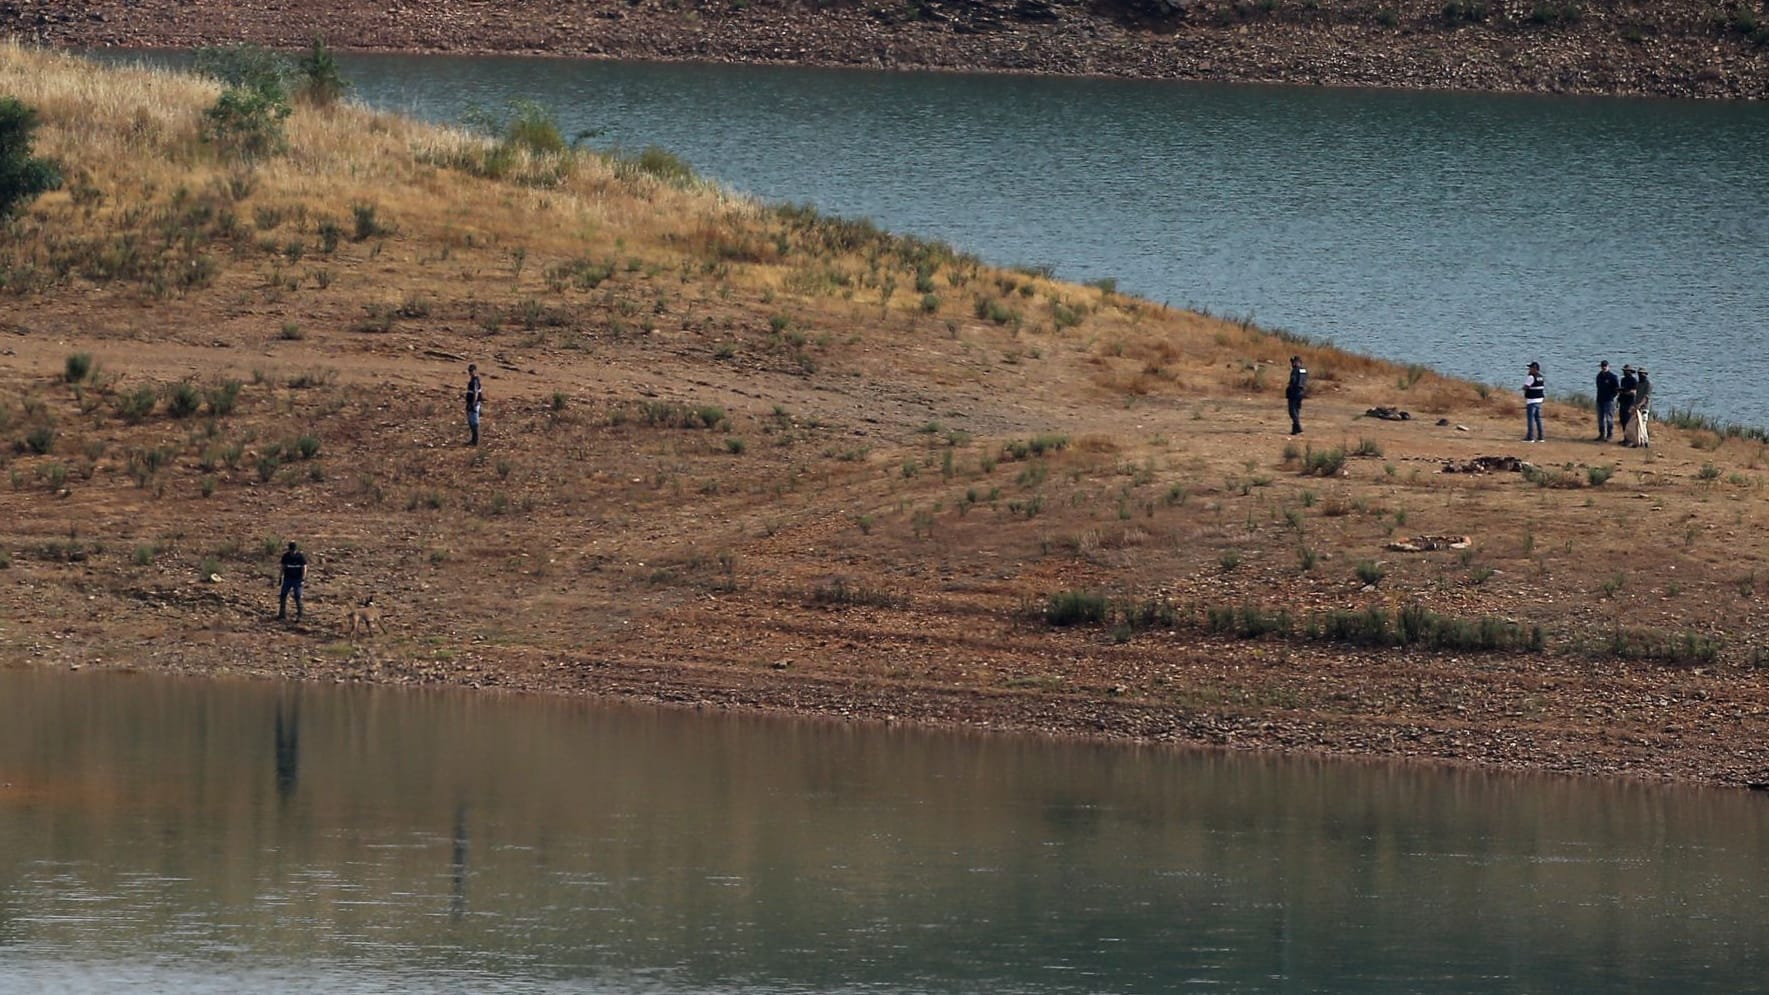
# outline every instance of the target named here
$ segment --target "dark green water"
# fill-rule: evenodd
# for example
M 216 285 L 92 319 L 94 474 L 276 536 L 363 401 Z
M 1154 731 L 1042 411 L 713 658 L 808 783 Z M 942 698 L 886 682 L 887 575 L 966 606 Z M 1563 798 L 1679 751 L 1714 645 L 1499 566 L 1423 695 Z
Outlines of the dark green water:
M 1166 992 L 1199 987 L 1231 992 L 1735 992 L 1759 990 L 1769 968 L 1769 804 L 1748 794 L 1072 745 L 590 706 L 560 700 L 0 670 L 0 991 Z

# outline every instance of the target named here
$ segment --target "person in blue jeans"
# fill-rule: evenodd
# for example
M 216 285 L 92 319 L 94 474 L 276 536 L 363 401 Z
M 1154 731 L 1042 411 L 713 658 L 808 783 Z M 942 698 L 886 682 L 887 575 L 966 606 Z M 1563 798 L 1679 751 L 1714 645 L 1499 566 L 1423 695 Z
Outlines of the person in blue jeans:
M 1542 375 L 1539 363 L 1531 362 L 1528 366 L 1528 371 L 1523 390 L 1526 418 L 1526 442 L 1534 442 L 1545 441 L 1542 418 L 1542 405 L 1545 399 L 1545 379 Z
M 470 433 L 469 445 L 478 446 L 480 437 L 480 419 L 483 400 L 483 391 L 480 378 L 476 370 L 476 364 L 468 364 L 469 379 L 465 394 L 466 410 L 466 418 Z
M 285 619 L 288 598 L 292 593 L 295 603 L 296 621 L 300 620 L 303 613 L 302 592 L 307 559 L 298 549 L 296 542 L 290 540 L 280 562 L 280 583 L 278 620 Z
M 1614 432 L 1617 399 L 1620 389 L 1619 377 L 1610 369 L 1610 365 L 1606 360 L 1600 362 L 1600 368 L 1595 381 L 1596 392 L 1595 397 L 1597 417 L 1598 434 L 1595 441 L 1611 441 Z

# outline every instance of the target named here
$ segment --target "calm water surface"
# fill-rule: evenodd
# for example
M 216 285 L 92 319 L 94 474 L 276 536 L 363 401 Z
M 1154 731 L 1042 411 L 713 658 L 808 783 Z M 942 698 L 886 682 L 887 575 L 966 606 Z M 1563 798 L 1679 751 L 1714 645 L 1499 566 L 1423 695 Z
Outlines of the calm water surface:
M 0 990 L 56 991 L 1123 992 L 1736 992 L 1759 989 L 1769 970 L 1769 806 L 1757 795 L 1133 750 L 600 707 L 558 700 L 0 670 Z

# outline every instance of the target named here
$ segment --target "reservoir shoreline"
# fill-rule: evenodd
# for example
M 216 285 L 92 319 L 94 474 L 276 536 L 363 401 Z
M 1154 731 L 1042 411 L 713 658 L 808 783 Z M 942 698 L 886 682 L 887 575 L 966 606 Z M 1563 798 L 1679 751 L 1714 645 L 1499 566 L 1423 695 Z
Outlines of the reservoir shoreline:
M 1377 10 L 1346 0 L 1275 0 L 1261 4 L 1122 0 L 1091 4 L 1063 0 L 812 4 L 781 0 L 725 4 L 638 0 L 537 0 L 497 6 L 448 0 L 408 0 L 392 7 L 331 0 L 288 6 L 215 0 L 94 0 L 12 0 L 0 4 L 0 32 L 29 42 L 71 48 L 194 47 L 241 43 L 300 49 L 318 36 L 342 50 L 416 53 L 519 54 L 649 61 L 679 61 L 1398 88 L 1759 100 L 1769 96 L 1769 33 L 1749 17 L 1656 0 L 1618 11 L 1577 4 L 1397 2 Z

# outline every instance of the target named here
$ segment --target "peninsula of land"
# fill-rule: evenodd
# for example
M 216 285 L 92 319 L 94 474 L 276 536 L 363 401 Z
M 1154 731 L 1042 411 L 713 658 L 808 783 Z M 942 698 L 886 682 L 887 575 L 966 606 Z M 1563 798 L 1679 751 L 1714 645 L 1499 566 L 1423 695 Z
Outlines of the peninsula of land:
M 1563 0 L 836 0 L 411 0 L 372 4 L 341 0 L 283 3 L 249 0 L 0 0 L 0 31 L 37 44 L 72 47 L 189 47 L 244 43 L 299 49 L 316 36 L 341 49 L 408 52 L 515 53 L 607 58 L 998 72 L 1348 86 L 1753 99 L 1769 97 L 1769 16 L 1755 0 L 1637 0 L 1624 4 Z
M 298 104 L 273 127 L 213 81 L 1 44 L 0 88 L 40 114 L 32 151 L 59 163 L 65 183 L 22 206 L 0 246 L 0 665 L 124 669 L 607 696 L 696 707 L 1205 747 L 1743 785 L 1769 781 L 1769 619 L 1759 610 L 1769 546 L 1769 451 L 1760 434 L 1690 420 L 1654 424 L 1649 450 L 1592 443 L 1589 411 L 1549 400 L 1546 443 L 1522 446 L 1519 396 L 1032 272 L 992 267 L 945 247 L 795 207 L 766 207 L 709 186 L 664 152 L 628 158 L 570 150 L 534 118 L 487 139 L 342 104 Z M 294 540 L 308 559 L 303 617 L 277 621 L 279 557 Z M 1311 371 L 1303 435 L 1291 436 L 1283 392 L 1292 354 Z M 469 445 L 464 398 L 472 362 L 484 388 L 480 445 Z

